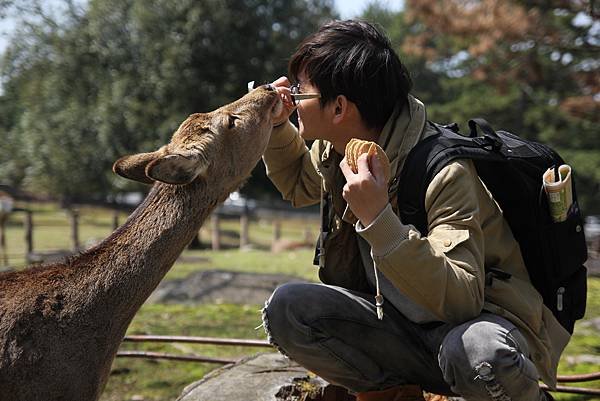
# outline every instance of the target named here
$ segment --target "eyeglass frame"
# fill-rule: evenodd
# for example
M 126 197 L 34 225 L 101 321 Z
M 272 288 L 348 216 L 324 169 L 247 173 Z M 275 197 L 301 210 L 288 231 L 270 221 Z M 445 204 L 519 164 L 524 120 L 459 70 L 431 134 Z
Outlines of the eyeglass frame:
M 296 83 L 290 87 L 290 95 L 292 99 L 294 106 L 297 106 L 300 100 L 304 100 L 316 98 L 321 98 L 321 93 L 299 93 L 300 88 L 300 84 Z M 260 85 L 257 85 L 255 81 L 251 81 L 247 83 L 248 92 L 250 92 L 255 89 Z M 272 90 L 276 88 L 271 84 L 266 84 L 271 87 Z
M 296 106 L 297 106 L 299 101 L 302 100 L 312 99 L 317 98 L 321 98 L 321 94 L 319 93 L 300 93 L 300 85 L 301 84 L 297 83 L 290 87 L 290 95 L 292 98 L 295 107 Z

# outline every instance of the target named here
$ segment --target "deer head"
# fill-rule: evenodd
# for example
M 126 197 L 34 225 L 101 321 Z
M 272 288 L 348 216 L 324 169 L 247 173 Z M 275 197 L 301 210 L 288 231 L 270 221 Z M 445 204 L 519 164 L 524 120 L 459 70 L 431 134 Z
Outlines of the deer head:
M 240 99 L 209 113 L 198 113 L 190 115 L 179 127 L 168 144 L 153 152 L 136 154 L 123 157 L 114 163 L 113 171 L 123 177 L 137 181 L 150 184 L 156 181 L 174 185 L 185 185 L 199 179 L 209 180 L 213 176 L 221 182 L 233 181 L 239 182 L 248 176 L 260 158 L 266 147 L 272 130 L 272 118 L 281 112 L 282 105 L 276 90 L 269 85 L 265 85 L 247 94 Z

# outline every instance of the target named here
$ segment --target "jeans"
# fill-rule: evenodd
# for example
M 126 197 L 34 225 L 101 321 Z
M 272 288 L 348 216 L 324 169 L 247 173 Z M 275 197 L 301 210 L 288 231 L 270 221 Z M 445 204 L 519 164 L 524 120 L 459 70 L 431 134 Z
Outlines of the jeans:
M 499 316 L 485 312 L 473 320 L 460 324 L 441 323 L 417 324 L 409 320 L 388 303 L 384 307 L 384 320 L 378 320 L 372 296 L 333 286 L 308 283 L 290 283 L 277 288 L 265 305 L 263 319 L 269 340 L 283 353 L 329 382 L 343 386 L 354 392 L 381 390 L 400 384 L 418 384 L 427 391 L 440 394 L 458 395 L 469 401 L 487 400 L 500 401 L 541 401 L 545 399 L 539 387 L 537 370 L 530 359 L 526 340 L 511 322 Z

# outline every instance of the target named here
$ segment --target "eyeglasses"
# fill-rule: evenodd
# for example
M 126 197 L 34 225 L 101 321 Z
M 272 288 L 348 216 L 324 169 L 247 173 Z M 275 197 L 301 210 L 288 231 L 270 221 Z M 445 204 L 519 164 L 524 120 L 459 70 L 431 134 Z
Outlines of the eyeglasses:
M 297 107 L 299 100 L 304 100 L 316 98 L 321 98 L 321 94 L 319 93 L 301 93 L 300 90 L 300 83 L 293 85 L 290 88 L 291 96 L 295 107 L 296 105 Z
M 300 84 L 298 83 L 291 86 L 290 89 L 292 99 L 294 106 L 297 106 L 300 100 L 304 100 L 316 98 L 321 98 L 321 93 L 300 93 Z M 248 93 L 259 86 L 255 81 L 251 81 L 247 83 Z M 270 84 L 267 84 L 272 87 L 274 87 Z

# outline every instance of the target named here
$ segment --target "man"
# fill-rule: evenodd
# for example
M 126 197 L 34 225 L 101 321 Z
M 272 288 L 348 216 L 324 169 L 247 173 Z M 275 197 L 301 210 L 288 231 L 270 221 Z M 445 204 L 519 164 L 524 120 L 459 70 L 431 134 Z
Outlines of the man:
M 545 306 L 530 281 L 518 245 L 496 202 L 478 177 L 472 161 L 460 160 L 450 163 L 435 176 L 427 190 L 425 202 L 429 228 L 427 236 L 401 221 L 394 208 L 398 181 L 385 182 L 380 162 L 374 157 L 360 156 L 355 174 L 343 158 L 345 146 L 351 138 L 375 141 L 383 148 L 391 161 L 392 177 L 399 177 L 408 153 L 421 140 L 436 133 L 435 127 L 427 122 L 424 105 L 410 94 L 411 79 L 386 37 L 373 26 L 362 21 L 336 21 L 327 24 L 303 41 L 289 62 L 289 74 L 296 86 L 285 76 L 274 82 L 287 106 L 275 126 L 264 158 L 268 175 L 285 198 L 298 207 L 322 202 L 325 235 L 321 243 L 320 276 L 326 284 L 289 284 L 279 287 L 267 302 L 262 314 L 269 339 L 285 354 L 322 377 L 356 392 L 358 400 L 400 400 L 412 384 L 435 393 L 461 395 L 465 400 L 540 401 L 552 399 L 538 385 L 539 378 L 554 387 L 558 358 L 570 337 Z M 485 267 L 495 267 L 512 275 L 509 281 L 486 279 Z M 378 319 L 374 296 L 375 288 L 380 288 L 385 301 L 383 319 Z M 298 114 L 298 129 L 287 119 L 295 109 Z M 316 140 L 309 151 L 303 140 Z

